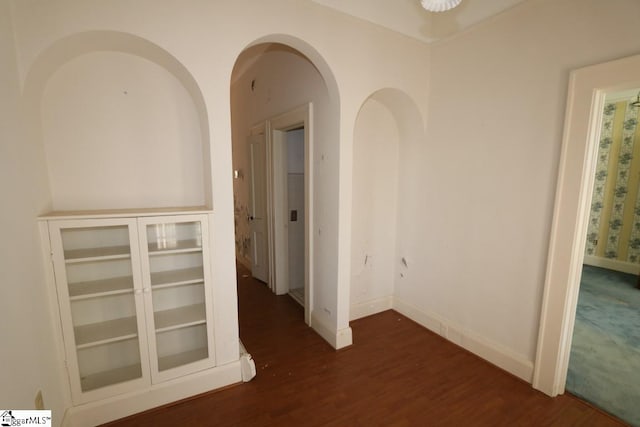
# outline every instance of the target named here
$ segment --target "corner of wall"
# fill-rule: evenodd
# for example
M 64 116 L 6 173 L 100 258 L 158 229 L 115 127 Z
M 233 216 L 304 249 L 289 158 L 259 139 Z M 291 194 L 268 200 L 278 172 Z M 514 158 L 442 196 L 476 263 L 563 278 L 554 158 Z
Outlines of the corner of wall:
M 393 302 L 393 309 L 426 328 L 459 346 L 519 378 L 532 384 L 533 374 L 533 362 L 528 360 L 506 348 L 483 337 L 452 323 L 451 321 L 436 314 L 423 311 L 394 297 Z
M 352 305 L 351 304 L 349 320 L 352 321 L 389 310 L 393 308 L 393 298 L 394 297 L 390 296 L 383 297 Z
M 335 330 L 329 326 L 312 312 L 311 315 L 311 327 L 336 350 L 338 350 L 350 346 L 353 342 L 351 327 L 342 328 L 344 329 Z

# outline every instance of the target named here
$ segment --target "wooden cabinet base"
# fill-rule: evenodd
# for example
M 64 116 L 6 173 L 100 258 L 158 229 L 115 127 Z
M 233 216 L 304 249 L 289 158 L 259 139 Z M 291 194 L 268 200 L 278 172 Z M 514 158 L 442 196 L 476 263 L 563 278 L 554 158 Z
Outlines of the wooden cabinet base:
M 99 425 L 180 400 L 206 392 L 242 382 L 241 364 L 239 360 L 234 362 L 182 377 L 174 380 L 170 380 L 147 388 L 123 394 L 106 399 L 72 407 L 66 411 L 62 426 L 67 427 Z

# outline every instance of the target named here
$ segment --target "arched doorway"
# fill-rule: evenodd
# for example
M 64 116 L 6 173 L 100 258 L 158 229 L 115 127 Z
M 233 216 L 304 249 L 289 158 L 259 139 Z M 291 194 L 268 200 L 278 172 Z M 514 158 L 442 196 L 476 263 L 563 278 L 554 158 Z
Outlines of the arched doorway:
M 275 293 L 281 294 L 302 286 L 291 278 L 303 278 L 305 321 L 336 348 L 351 344 L 350 337 L 338 343 L 337 306 L 337 277 L 331 277 L 337 270 L 338 221 L 337 214 L 338 199 L 339 171 L 339 101 L 335 81 L 322 57 L 306 43 L 288 36 L 273 36 L 254 42 L 238 56 L 231 79 L 231 102 L 236 240 L 237 261 L 251 271 L 254 276 L 267 283 Z M 290 148 L 294 142 L 286 142 L 298 131 L 304 136 L 303 149 Z M 289 206 L 288 202 L 302 196 L 304 208 Z M 290 193 L 293 187 L 303 188 L 303 195 L 294 196 Z M 304 259 L 300 259 L 296 246 L 303 248 Z M 255 207 L 264 207 L 263 216 Z

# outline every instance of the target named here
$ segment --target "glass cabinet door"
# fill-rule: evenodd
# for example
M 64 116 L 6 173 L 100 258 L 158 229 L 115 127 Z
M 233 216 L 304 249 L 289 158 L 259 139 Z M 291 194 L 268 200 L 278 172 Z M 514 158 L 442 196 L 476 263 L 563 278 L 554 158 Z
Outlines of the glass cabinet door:
M 142 284 L 137 246 L 137 234 L 135 220 L 91 220 L 57 221 L 50 226 L 50 233 L 61 313 L 70 372 L 74 401 L 82 402 L 139 387 L 140 382 L 149 382 L 147 346 L 143 312 Z
M 145 302 L 150 350 L 151 375 L 154 382 L 165 380 L 212 366 L 213 358 L 212 338 L 213 334 L 210 311 L 209 268 L 207 237 L 207 215 L 190 215 L 184 216 L 140 218 L 139 225 L 142 259 Z

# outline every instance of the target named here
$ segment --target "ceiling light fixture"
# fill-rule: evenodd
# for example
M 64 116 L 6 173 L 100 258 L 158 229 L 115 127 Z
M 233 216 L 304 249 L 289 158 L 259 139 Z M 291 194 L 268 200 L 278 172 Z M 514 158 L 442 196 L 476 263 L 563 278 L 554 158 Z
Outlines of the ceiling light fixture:
M 435 12 L 443 12 L 451 9 L 457 6 L 461 3 L 461 0 L 421 0 L 422 7 L 428 11 Z

